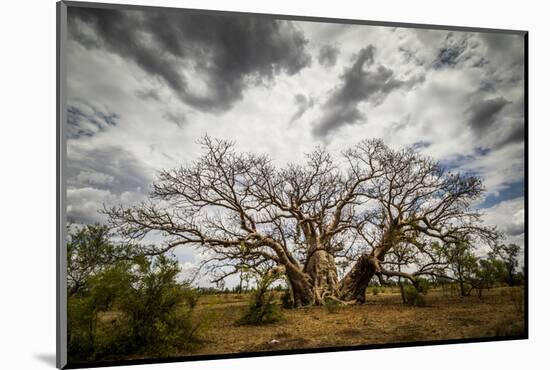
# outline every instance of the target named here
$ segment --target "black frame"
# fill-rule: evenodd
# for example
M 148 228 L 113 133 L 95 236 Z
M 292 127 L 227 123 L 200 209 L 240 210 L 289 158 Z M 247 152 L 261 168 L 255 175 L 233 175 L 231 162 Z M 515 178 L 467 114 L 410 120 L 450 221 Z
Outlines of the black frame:
M 56 172 L 57 176 L 56 189 L 56 358 L 56 366 L 60 369 L 90 368 L 95 367 L 164 363 L 258 357 L 359 350 L 470 343 L 493 342 L 528 339 L 529 325 L 529 260 L 528 256 L 529 242 L 529 225 L 528 221 L 529 207 L 529 191 L 528 187 L 529 169 L 528 152 L 529 148 L 528 131 L 528 30 L 498 29 L 380 21 L 303 16 L 199 9 L 87 2 L 62 0 L 56 3 L 56 42 L 56 128 Z M 107 9 L 145 10 L 150 9 L 172 11 L 176 10 L 191 13 L 203 13 L 234 16 L 249 15 L 257 17 L 287 20 L 362 25 L 440 30 L 481 32 L 523 35 L 524 39 L 524 208 L 525 235 L 524 262 L 525 283 L 524 290 L 524 334 L 515 336 L 490 337 L 377 344 L 370 344 L 351 346 L 325 347 L 288 350 L 276 350 L 261 352 L 247 352 L 131 360 L 103 361 L 92 363 L 68 363 L 66 336 L 67 331 L 66 286 L 66 254 L 64 241 L 66 240 L 66 197 L 65 172 L 66 140 L 64 131 L 65 121 L 65 91 L 66 87 L 64 43 L 67 35 L 66 12 L 68 6 Z

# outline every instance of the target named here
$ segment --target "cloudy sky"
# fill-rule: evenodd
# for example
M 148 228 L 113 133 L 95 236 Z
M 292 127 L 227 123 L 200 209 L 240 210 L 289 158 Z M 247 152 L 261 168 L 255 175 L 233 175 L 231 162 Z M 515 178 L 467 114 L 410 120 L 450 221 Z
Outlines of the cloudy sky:
M 487 188 L 486 198 L 476 206 L 484 211 L 487 223 L 498 225 L 506 233 L 508 242 L 524 243 L 524 72 L 523 35 L 480 33 L 297 21 L 287 21 L 249 16 L 202 15 L 170 10 L 105 10 L 69 7 L 68 14 L 67 80 L 68 86 L 67 111 L 67 214 L 69 221 L 80 224 L 106 221 L 98 211 L 103 205 L 132 204 L 145 199 L 158 170 L 181 165 L 194 159 L 198 153 L 197 139 L 207 133 L 214 137 L 234 140 L 239 150 L 270 154 L 279 165 L 298 160 L 316 145 L 323 145 L 336 152 L 365 138 L 380 137 L 392 147 L 413 146 L 423 153 L 439 160 L 448 168 L 481 176 Z M 176 252 L 185 268 L 191 268 L 200 259 L 192 250 Z

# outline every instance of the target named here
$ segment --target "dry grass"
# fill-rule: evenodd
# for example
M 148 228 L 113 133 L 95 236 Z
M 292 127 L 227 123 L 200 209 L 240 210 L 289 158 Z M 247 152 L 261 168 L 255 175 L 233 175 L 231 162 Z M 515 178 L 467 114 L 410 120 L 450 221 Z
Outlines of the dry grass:
M 200 333 L 205 345 L 192 353 L 182 353 L 174 354 L 179 356 L 205 354 L 215 354 L 340 346 L 452 339 L 458 339 L 516 335 L 523 334 L 523 314 L 517 310 L 517 303 L 501 291 L 510 288 L 496 288 L 485 293 L 481 299 L 475 296 L 469 297 L 451 297 L 438 290 L 431 291 L 426 297 L 427 307 L 414 307 L 402 305 L 398 290 L 385 289 L 385 293 L 369 294 L 366 305 L 340 307 L 337 311 L 332 313 L 321 307 L 284 310 L 284 318 L 282 322 L 261 326 L 240 326 L 235 324 L 246 308 L 248 297 L 244 295 L 217 295 L 202 297 L 197 307 L 196 319 L 206 322 Z
M 511 288 L 496 288 L 484 293 L 481 299 L 474 295 L 470 297 L 460 297 L 441 290 L 431 290 L 426 297 L 426 307 L 407 306 L 403 304 L 398 288 L 385 288 L 376 295 L 368 291 L 366 305 L 339 306 L 337 310 L 329 310 L 325 307 L 309 307 L 297 309 L 283 310 L 283 318 L 280 322 L 258 326 L 245 326 L 235 323 L 242 317 L 248 306 L 249 296 L 245 294 L 229 294 L 207 295 L 201 297 L 193 315 L 196 323 L 200 323 L 199 334 L 201 345 L 190 351 L 176 353 L 172 356 L 185 356 L 294 349 L 428 341 L 521 335 L 524 331 L 523 295 L 521 287 Z M 118 314 L 111 312 L 103 315 L 102 320 L 107 322 L 116 318 Z M 125 359 L 137 359 L 141 356 L 132 356 Z

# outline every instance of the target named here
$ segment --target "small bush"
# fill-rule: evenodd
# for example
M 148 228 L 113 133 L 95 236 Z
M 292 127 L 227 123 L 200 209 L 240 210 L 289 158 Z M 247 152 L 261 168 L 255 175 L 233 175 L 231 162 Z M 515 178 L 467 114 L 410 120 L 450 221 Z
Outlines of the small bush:
M 378 286 L 377 288 L 376 286 L 372 288 L 372 294 L 376 296 L 377 294 L 378 296 L 379 291 Z
M 339 301 L 331 298 L 325 298 L 324 301 L 324 306 L 327 311 L 331 314 L 335 313 L 339 311 L 342 305 L 343 304 Z
M 422 307 L 426 306 L 426 301 L 424 296 L 427 294 L 417 290 L 414 286 L 410 285 L 406 285 L 404 288 L 404 298 L 405 304 L 413 306 Z
M 417 297 L 419 294 L 414 287 L 408 285 L 404 287 L 404 299 L 406 304 L 413 305 L 414 301 Z
M 199 296 L 199 292 L 195 289 L 191 288 L 188 284 L 183 284 L 182 289 L 182 297 L 184 301 L 191 309 L 195 308 L 198 302 Z
M 280 277 L 280 273 L 274 270 L 270 270 L 260 275 L 257 279 L 257 288 L 252 295 L 252 299 L 246 312 L 237 322 L 237 324 L 246 325 L 259 325 L 281 321 L 282 313 L 279 306 L 276 301 L 276 294 L 272 291 L 268 291 L 270 285 Z
M 275 300 L 275 295 L 271 292 L 267 293 L 264 293 L 262 298 L 258 299 L 255 294 L 244 316 L 236 322 L 241 325 L 259 325 L 277 322 L 281 320 L 282 316 L 280 309 Z

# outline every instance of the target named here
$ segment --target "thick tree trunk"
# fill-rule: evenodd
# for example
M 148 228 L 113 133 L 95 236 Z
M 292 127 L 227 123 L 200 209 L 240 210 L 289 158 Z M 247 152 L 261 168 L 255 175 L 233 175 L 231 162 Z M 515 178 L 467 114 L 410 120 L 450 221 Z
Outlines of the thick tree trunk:
M 366 289 L 372 278 L 380 269 L 379 263 L 383 261 L 386 254 L 393 246 L 396 234 L 399 230 L 396 223 L 385 232 L 380 244 L 369 254 L 363 254 L 352 268 L 341 281 L 340 288 L 340 299 L 348 301 L 353 300 L 359 303 L 364 303 L 366 300 Z
M 319 305 L 323 305 L 325 297 L 339 297 L 339 287 L 337 270 L 334 257 L 324 249 L 318 249 L 309 258 L 305 267 L 305 273 L 312 279 L 314 298 L 314 304 Z
M 388 231 L 385 233 L 379 246 L 374 249 L 370 254 L 363 254 L 352 268 L 341 281 L 340 288 L 340 298 L 347 301 L 354 300 L 359 303 L 364 303 L 366 300 L 365 291 L 372 278 L 379 270 L 379 263 L 384 260 L 385 254 L 392 248 L 396 230 L 394 227 L 390 227 Z
M 359 303 L 364 303 L 366 299 L 365 294 L 366 289 L 370 281 L 375 274 L 376 270 L 374 266 L 369 259 L 369 255 L 362 255 L 357 262 L 349 272 L 344 277 L 340 285 L 340 299 L 347 301 L 355 300 Z
M 313 288 L 313 283 L 310 276 L 296 268 L 291 267 L 286 269 L 286 274 L 292 293 L 295 307 L 299 307 L 304 306 L 311 305 L 315 303 L 315 296 Z
M 311 305 L 323 305 L 325 297 L 330 297 L 339 298 L 339 284 L 336 266 L 334 258 L 331 254 L 324 250 L 317 250 L 311 255 L 303 269 L 303 271 L 299 268 L 295 266 L 287 266 L 285 272 L 293 295 L 294 303 L 296 307 Z
M 326 297 L 330 297 L 345 301 L 354 301 L 358 303 L 366 302 L 365 292 L 368 285 L 375 274 L 380 272 L 380 262 L 384 260 L 384 256 L 393 244 L 394 231 L 392 227 L 384 237 L 381 244 L 370 253 L 362 255 L 353 267 L 344 277 L 340 283 L 339 281 L 334 257 L 324 248 L 320 248 L 318 243 L 312 247 L 316 247 L 305 263 L 303 271 L 293 268 L 286 272 L 293 291 L 295 306 L 312 305 L 323 305 Z

